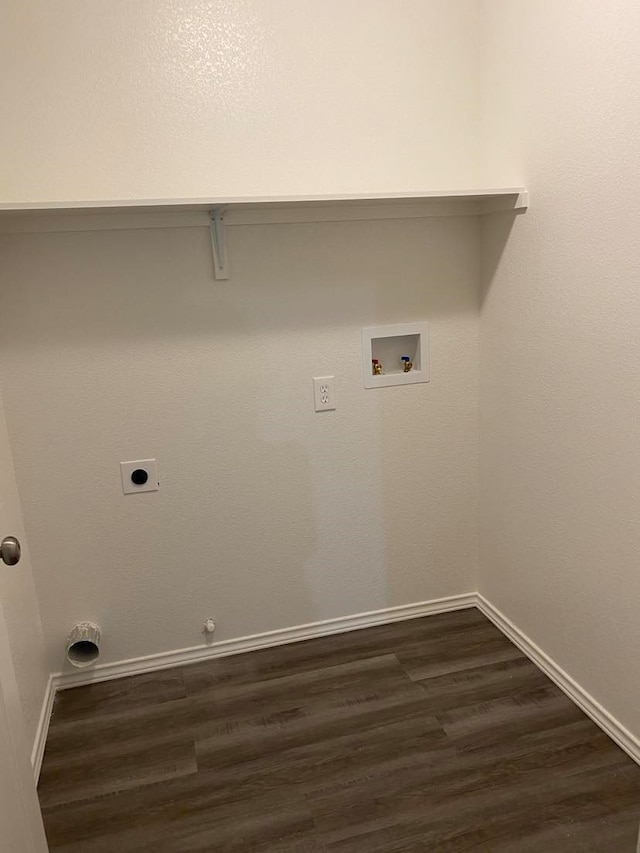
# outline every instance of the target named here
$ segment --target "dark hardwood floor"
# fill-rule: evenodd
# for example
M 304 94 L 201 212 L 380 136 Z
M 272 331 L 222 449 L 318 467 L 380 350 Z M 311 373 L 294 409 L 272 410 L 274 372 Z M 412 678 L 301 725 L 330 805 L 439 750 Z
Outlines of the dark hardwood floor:
M 363 853 L 425 851 L 489 851 L 493 853 L 635 853 L 640 815 L 640 769 L 476 609 L 383 626 L 60 692 L 57 697 L 38 790 L 51 850 L 78 853 L 215 851 L 267 851 Z

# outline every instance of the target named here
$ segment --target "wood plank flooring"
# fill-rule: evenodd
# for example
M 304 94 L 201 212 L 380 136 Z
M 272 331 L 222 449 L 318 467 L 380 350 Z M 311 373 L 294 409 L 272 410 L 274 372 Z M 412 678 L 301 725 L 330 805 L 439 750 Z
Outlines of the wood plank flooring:
M 640 769 L 476 609 L 383 626 L 64 691 L 57 696 L 38 790 L 51 851 L 70 853 L 174 853 L 192 851 L 264 853 L 412 853 L 416 851 L 489 851 L 493 853 L 635 853 L 640 815 Z

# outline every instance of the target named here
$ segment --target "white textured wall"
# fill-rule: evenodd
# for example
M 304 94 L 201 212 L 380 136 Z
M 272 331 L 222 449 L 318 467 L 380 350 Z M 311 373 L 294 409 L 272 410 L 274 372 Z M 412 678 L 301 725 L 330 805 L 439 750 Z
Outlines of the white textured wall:
M 0 200 L 11 201 L 395 191 L 476 185 L 478 180 L 478 116 L 479 0 L 216 0 L 112 0 L 103 4 L 81 0 L 23 0 L 5 6 L 0 34 L 0 99 L 4 116 L 0 145 Z
M 191 228 L 2 236 L 0 246 L 5 274 L 0 299 L 0 366 L 9 426 L 52 668 L 60 669 L 66 631 L 78 619 L 93 619 L 104 628 L 104 661 L 198 645 L 203 619 L 217 617 L 220 639 L 474 590 L 477 559 L 478 222 L 473 218 L 438 219 L 233 227 L 227 229 L 234 276 L 228 283 L 213 280 L 209 229 Z M 361 326 L 419 319 L 431 323 L 431 383 L 367 391 L 362 387 Z M 119 461 L 146 457 L 158 458 L 161 489 L 156 493 L 122 496 Z M 338 411 L 318 414 L 313 411 L 312 376 L 336 374 Z
M 0 604 L 3 610 L 22 708 L 26 735 L 31 746 L 34 739 L 47 683 L 49 671 L 32 570 L 29 550 L 25 536 L 3 406 L 0 397 L 0 470 L 2 474 L 2 487 L 0 491 L 0 539 L 8 535 L 18 536 L 23 547 L 21 561 L 13 568 L 0 562 Z
M 601 3 L 568 0 L 563 3 L 493 0 L 486 3 L 485 106 L 488 180 L 511 179 L 515 171 L 532 191 L 532 207 L 526 217 L 519 218 L 500 257 L 507 226 L 498 216 L 486 225 L 486 291 L 482 311 L 482 561 L 480 590 L 638 736 L 640 732 L 640 681 L 637 676 L 640 653 L 640 514 L 640 286 L 640 68 L 638 58 L 640 7 L 630 0 Z

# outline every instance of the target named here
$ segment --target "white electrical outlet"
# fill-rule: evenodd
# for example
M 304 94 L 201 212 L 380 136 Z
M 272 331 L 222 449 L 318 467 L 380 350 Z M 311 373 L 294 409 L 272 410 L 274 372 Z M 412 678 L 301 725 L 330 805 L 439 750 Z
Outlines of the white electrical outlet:
M 314 393 L 315 411 L 336 410 L 335 387 L 335 376 L 325 376 L 323 377 L 314 377 L 313 381 L 314 389 Z

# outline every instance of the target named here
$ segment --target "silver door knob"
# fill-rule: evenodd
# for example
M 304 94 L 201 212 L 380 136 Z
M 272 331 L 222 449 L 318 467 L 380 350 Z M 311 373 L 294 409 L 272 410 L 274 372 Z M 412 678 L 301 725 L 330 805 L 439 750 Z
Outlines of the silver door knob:
M 13 536 L 7 536 L 0 543 L 0 558 L 6 564 L 11 566 L 15 565 L 19 562 L 21 555 L 21 546 L 19 540 Z

